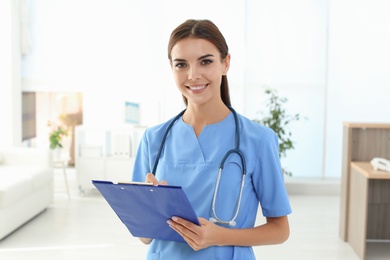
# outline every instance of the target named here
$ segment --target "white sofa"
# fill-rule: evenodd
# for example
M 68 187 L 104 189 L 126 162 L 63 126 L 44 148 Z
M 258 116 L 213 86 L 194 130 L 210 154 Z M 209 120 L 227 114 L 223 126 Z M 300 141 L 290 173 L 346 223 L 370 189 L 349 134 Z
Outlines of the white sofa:
M 1 240 L 44 210 L 53 202 L 53 175 L 51 155 L 50 150 L 34 148 L 18 147 L 19 148 L 0 149 L 0 240 Z

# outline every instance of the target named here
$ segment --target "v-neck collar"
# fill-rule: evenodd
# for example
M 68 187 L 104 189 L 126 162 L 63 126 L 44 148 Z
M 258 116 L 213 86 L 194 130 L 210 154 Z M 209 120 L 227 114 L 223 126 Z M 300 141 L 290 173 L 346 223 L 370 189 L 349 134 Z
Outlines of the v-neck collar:
M 185 135 L 181 141 L 180 147 L 182 147 L 183 151 L 190 151 L 191 156 L 188 154 L 186 155 L 192 158 L 199 158 L 199 161 L 206 162 L 210 160 L 217 151 L 215 150 L 225 150 L 233 148 L 232 145 L 234 145 L 234 139 L 235 127 L 234 116 L 231 111 L 224 119 L 216 123 L 210 124 L 205 126 L 199 136 L 197 137 L 194 130 L 192 126 L 186 123 L 180 118 L 178 122 L 184 131 L 182 134 Z
M 191 129 L 193 133 L 193 136 L 197 139 L 201 138 L 202 134 L 206 131 L 211 128 L 219 127 L 221 125 L 226 125 L 228 121 L 229 123 L 229 118 L 231 118 L 233 117 L 233 113 L 231 111 L 225 118 L 218 122 L 210 124 L 205 125 L 202 130 L 201 133 L 197 136 L 196 137 L 195 131 L 192 125 L 188 124 L 189 123 L 184 122 L 183 117 L 182 117 L 179 119 L 180 123 Z

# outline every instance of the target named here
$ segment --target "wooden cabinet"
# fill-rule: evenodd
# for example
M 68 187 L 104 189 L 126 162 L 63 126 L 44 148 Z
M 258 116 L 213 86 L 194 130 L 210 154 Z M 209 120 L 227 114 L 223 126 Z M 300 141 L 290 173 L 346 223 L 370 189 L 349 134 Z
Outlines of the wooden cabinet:
M 361 259 L 365 259 L 366 251 L 366 241 L 390 240 L 390 173 L 381 171 L 375 171 L 369 162 L 352 162 L 351 167 L 349 202 L 347 226 L 347 240 Z
M 358 123 L 344 123 L 343 130 L 342 177 L 341 184 L 340 207 L 340 224 L 339 229 L 340 237 L 345 241 L 349 242 L 360 257 L 364 260 L 365 254 L 366 239 L 390 239 L 390 198 L 389 194 L 390 186 L 390 173 L 385 172 L 375 171 L 371 165 L 370 160 L 375 157 L 390 158 L 390 124 Z

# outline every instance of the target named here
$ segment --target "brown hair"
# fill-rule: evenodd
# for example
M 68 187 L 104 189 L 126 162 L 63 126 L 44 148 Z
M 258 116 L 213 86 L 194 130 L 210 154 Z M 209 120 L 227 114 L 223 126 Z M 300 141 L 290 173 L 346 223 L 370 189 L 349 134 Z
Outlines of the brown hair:
M 222 60 L 224 60 L 228 54 L 228 46 L 224 37 L 218 28 L 214 23 L 209 20 L 199 20 L 189 19 L 177 27 L 171 34 L 168 45 L 168 58 L 172 63 L 171 53 L 172 49 L 178 41 L 182 40 L 189 37 L 194 38 L 205 39 L 214 44 L 219 51 Z M 225 105 L 231 106 L 228 83 L 227 76 L 223 74 L 220 89 L 221 87 L 221 97 Z M 187 99 L 183 96 L 184 102 L 186 106 L 188 103 Z

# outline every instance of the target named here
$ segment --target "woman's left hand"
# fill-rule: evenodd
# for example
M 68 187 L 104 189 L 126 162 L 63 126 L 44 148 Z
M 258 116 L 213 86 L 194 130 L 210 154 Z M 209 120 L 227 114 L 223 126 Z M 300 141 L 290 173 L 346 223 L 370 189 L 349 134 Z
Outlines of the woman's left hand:
M 183 237 L 186 242 L 196 251 L 206 248 L 210 246 L 217 245 L 217 241 L 219 232 L 222 228 L 207 220 L 203 218 L 199 218 L 200 226 L 193 223 L 184 219 L 175 216 L 166 222 L 170 225 L 171 229 L 172 228 Z

